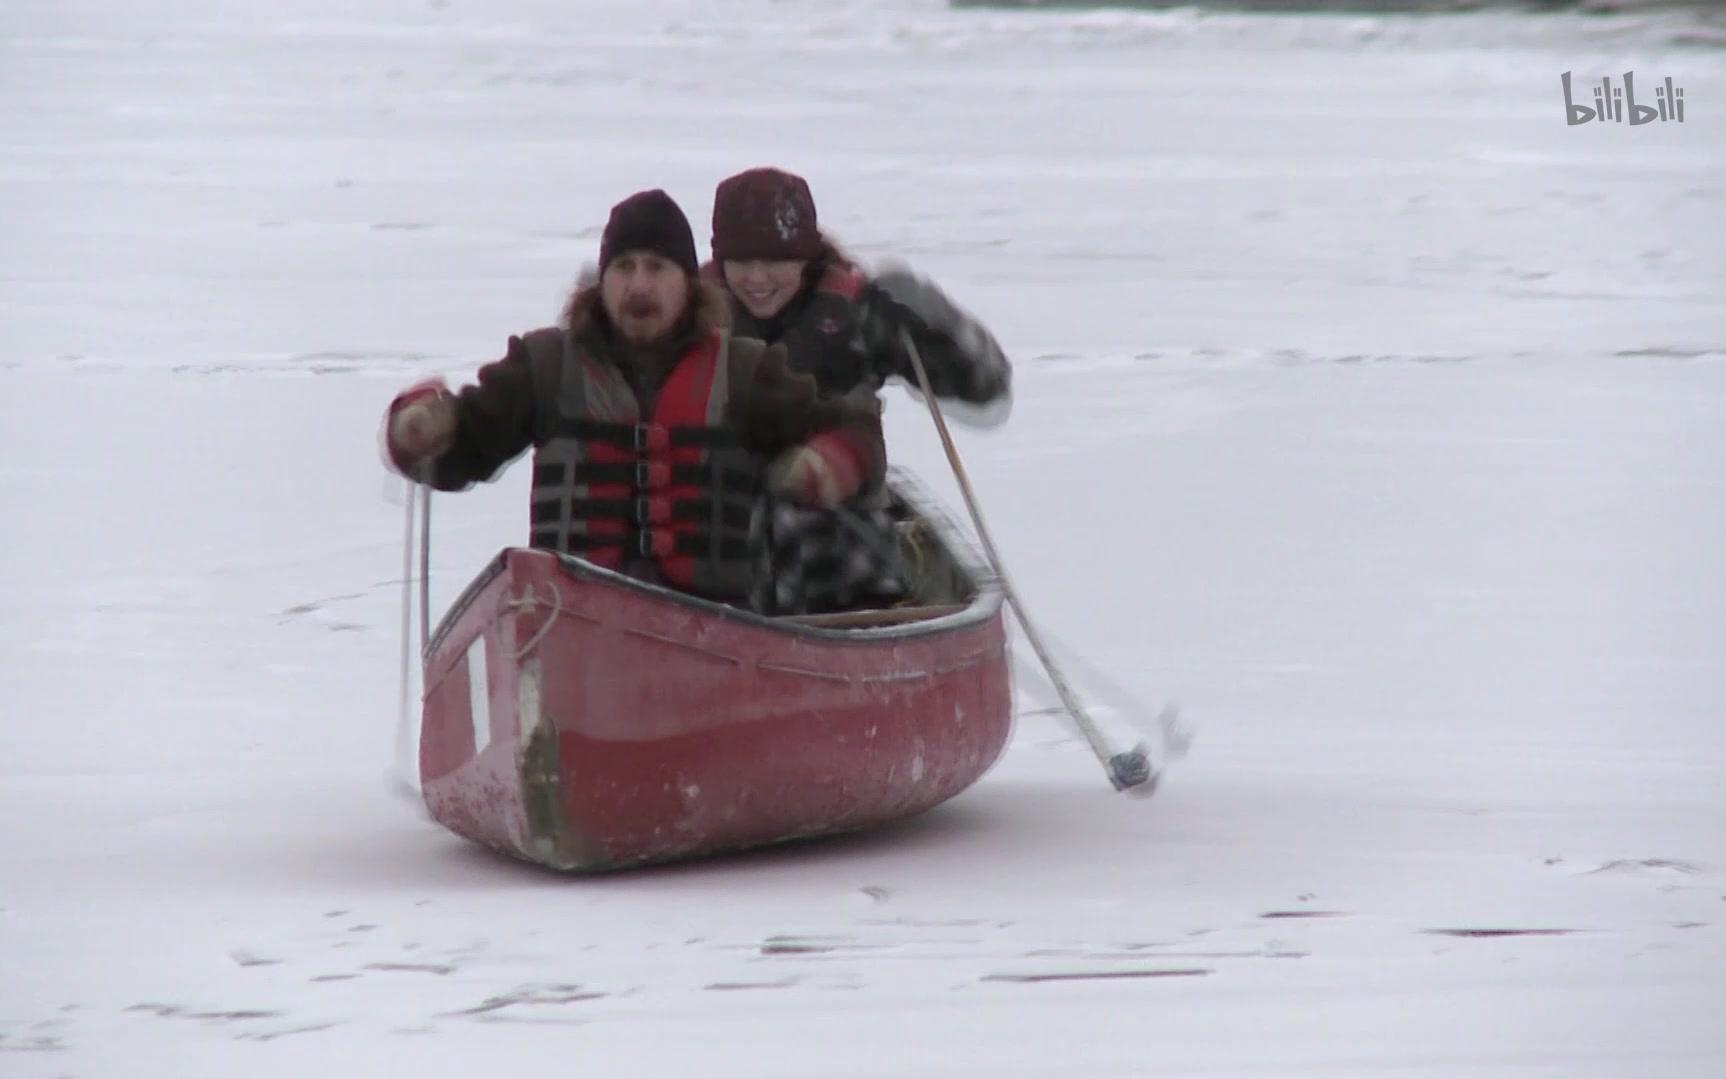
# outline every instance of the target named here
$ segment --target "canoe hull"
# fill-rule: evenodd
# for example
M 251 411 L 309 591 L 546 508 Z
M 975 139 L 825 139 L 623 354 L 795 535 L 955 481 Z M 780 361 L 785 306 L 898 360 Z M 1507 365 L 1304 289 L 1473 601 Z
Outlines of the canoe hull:
M 431 816 L 456 833 L 519 857 L 562 870 L 600 871 L 879 825 L 929 809 L 970 786 L 997 760 L 1011 729 L 1010 675 L 999 593 L 989 588 L 956 613 L 911 625 L 847 631 L 789 625 L 634 582 L 585 563 L 541 550 L 507 549 L 480 575 L 447 618 L 428 654 L 419 771 Z

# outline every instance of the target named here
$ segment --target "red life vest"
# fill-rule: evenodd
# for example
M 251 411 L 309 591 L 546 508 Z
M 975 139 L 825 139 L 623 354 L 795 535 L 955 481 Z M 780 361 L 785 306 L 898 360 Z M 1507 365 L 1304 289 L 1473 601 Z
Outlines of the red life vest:
M 636 398 L 620 371 L 583 351 L 565 334 L 565 357 L 548 438 L 535 452 L 531 516 L 531 543 L 572 554 L 609 569 L 624 570 L 649 558 L 663 581 L 679 588 L 721 598 L 743 597 L 748 589 L 750 515 L 759 485 L 758 464 L 722 423 L 729 396 L 727 336 L 715 333 L 692 345 L 677 360 L 655 396 L 651 415 L 643 417 Z

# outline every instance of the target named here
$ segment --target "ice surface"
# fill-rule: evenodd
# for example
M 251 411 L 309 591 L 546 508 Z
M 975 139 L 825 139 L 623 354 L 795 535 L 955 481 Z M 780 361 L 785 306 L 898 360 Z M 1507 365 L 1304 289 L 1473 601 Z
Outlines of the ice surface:
M 12 1077 L 599 1074 L 745 1076 L 1717 1077 L 1726 1065 L 1726 244 L 1726 59 L 1662 16 L 1414 19 L 951 11 L 936 3 L 656 3 L 13 0 L 0 8 L 0 586 L 0 1076 Z M 1147 702 L 1177 695 L 1198 741 L 1148 803 L 1114 795 L 1084 746 L 1026 693 L 1014 746 L 978 787 L 921 820 L 882 833 L 598 880 L 561 880 L 466 847 L 391 798 L 402 508 L 377 459 L 377 415 L 395 389 L 429 373 L 465 377 L 515 333 L 551 321 L 618 197 L 663 185 L 687 207 L 704 250 L 713 183 L 758 163 L 808 175 L 827 228 L 864 258 L 905 257 L 989 323 L 1017 363 L 1017 409 L 1005 428 L 957 434 L 998 543 L 1043 630 Z M 498 547 L 522 538 L 526 476 L 436 503 L 435 593 L 445 603 Z M 1631 70 L 1686 87 L 1686 124 L 1565 127 L 1558 80 Z M 921 405 L 891 391 L 893 457 L 955 495 Z

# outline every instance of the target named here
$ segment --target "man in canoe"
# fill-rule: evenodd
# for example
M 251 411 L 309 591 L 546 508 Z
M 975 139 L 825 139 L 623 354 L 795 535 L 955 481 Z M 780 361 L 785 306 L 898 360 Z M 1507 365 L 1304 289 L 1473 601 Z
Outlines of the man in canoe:
M 878 405 L 869 393 L 823 394 L 812 377 L 794 371 L 785 350 L 731 332 L 723 290 L 700 279 L 692 232 L 682 209 L 661 190 L 635 194 L 613 208 L 601 241 L 598 282 L 577 285 L 559 325 L 510 338 L 506 356 L 479 369 L 476 383 L 453 392 L 440 382 L 422 383 L 395 397 L 386 414 L 385 439 L 389 460 L 403 475 L 441 490 L 459 490 L 491 477 L 530 445 L 534 450 L 530 542 L 708 598 L 763 606 L 756 554 L 762 496 L 825 511 L 881 485 L 885 464 Z
M 900 334 L 910 335 L 936 396 L 966 405 L 965 417 L 988 426 L 1004 420 L 1011 406 L 1011 366 L 993 335 L 934 284 L 898 265 L 867 276 L 820 231 L 815 203 L 805 179 L 774 167 L 750 169 L 721 181 L 715 192 L 712 222 L 712 260 L 703 275 L 725 285 L 737 333 L 786 344 L 794 366 L 815 376 L 824 390 L 842 394 L 863 385 L 876 391 L 891 377 L 900 377 L 915 390 L 920 383 Z

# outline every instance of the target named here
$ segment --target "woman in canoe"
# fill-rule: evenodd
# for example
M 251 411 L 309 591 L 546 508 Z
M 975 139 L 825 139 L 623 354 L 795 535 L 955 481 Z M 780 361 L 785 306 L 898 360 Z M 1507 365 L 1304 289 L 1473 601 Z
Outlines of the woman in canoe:
M 897 266 L 867 276 L 820 231 L 814 199 L 804 178 L 772 167 L 747 170 L 722 181 L 715 191 L 712 225 L 712 260 L 703 273 L 725 287 L 736 332 L 772 343 L 785 342 L 793 365 L 815 376 L 825 391 L 843 394 L 862 385 L 877 391 L 889 377 L 901 377 L 914 389 L 920 384 L 900 336 L 907 333 L 916 346 L 934 391 L 939 397 L 974 407 L 966 415 L 991 426 L 1005 419 L 1011 404 L 1011 366 L 993 335 L 931 282 Z
M 889 377 L 900 377 L 915 390 L 921 384 L 903 338 L 911 338 L 935 395 L 960 405 L 960 414 L 978 426 L 1002 423 L 1011 407 L 1011 366 L 992 334 L 930 282 L 898 266 L 867 276 L 820 231 L 814 199 L 804 178 L 772 167 L 747 170 L 722 181 L 714 192 L 712 260 L 703 270 L 704 277 L 725 287 L 735 332 L 786 346 L 791 365 L 814 376 L 826 393 L 877 393 Z M 755 537 L 764 563 L 757 578 L 765 590 L 756 599 L 761 609 L 795 611 L 843 608 L 870 596 L 885 602 L 915 584 L 906 582 L 906 560 L 899 557 L 891 525 L 869 491 L 835 510 L 779 503 L 758 524 Z

